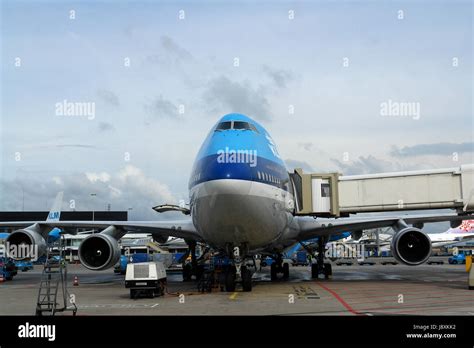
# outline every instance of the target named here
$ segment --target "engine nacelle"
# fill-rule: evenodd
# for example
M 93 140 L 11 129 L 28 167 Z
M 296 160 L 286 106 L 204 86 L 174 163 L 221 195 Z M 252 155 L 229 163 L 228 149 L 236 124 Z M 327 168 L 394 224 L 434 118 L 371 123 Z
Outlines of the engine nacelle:
M 101 233 L 97 233 L 89 236 L 82 241 L 78 250 L 78 255 L 81 263 L 87 268 L 93 270 L 101 270 L 109 268 L 115 265 L 119 261 L 121 254 L 117 239 L 107 234 Z
M 22 260 L 27 259 L 36 260 L 41 256 L 45 255 L 47 247 L 46 242 L 42 235 L 36 231 L 34 226 L 31 227 L 17 230 L 11 233 L 6 240 L 6 252 L 9 257 L 15 260 Z
M 418 229 L 413 227 L 406 227 L 395 234 L 392 239 L 391 249 L 394 257 L 400 262 L 409 265 L 418 265 L 427 261 L 431 254 L 431 240 L 425 233 Z

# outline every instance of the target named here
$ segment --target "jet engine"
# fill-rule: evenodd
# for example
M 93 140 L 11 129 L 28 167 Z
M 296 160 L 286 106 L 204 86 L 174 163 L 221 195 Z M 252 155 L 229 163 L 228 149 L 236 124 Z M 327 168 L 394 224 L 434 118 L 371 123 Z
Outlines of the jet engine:
M 38 231 L 35 224 L 26 228 L 17 230 L 11 233 L 6 240 L 7 251 L 7 255 L 13 259 L 17 260 L 30 259 L 35 260 L 46 253 L 46 241 Z
M 81 243 L 78 250 L 78 255 L 81 263 L 87 268 L 93 270 L 101 270 L 109 268 L 115 265 L 119 261 L 121 254 L 117 239 L 108 234 L 102 233 L 93 234 L 84 239 Z
M 393 237 L 391 247 L 392 253 L 399 262 L 409 265 L 418 265 L 423 263 L 431 256 L 431 240 L 425 233 L 418 229 L 413 227 L 405 227 L 396 233 Z

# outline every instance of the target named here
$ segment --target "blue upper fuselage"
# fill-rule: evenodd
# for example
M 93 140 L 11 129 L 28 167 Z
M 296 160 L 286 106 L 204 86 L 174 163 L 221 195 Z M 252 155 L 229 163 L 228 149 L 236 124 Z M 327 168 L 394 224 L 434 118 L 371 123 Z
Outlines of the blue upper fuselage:
M 196 185 L 207 181 L 223 179 L 234 179 L 256 181 L 289 190 L 288 172 L 284 163 L 280 157 L 273 139 L 261 125 L 245 115 L 233 113 L 222 117 L 210 131 L 199 151 L 194 164 L 189 183 L 190 189 Z

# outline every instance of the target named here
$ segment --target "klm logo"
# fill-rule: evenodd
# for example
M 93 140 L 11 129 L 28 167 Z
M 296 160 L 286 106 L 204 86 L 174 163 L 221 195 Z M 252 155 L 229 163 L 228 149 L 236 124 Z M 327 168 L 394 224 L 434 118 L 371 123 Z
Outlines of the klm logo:
M 49 221 L 50 220 L 59 219 L 59 212 L 50 212 L 48 216 Z

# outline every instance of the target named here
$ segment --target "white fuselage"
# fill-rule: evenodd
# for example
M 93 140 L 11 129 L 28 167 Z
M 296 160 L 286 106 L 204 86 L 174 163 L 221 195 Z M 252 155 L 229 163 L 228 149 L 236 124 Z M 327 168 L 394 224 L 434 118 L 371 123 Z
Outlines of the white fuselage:
M 428 234 L 429 237 L 432 243 L 433 248 L 434 247 L 440 247 L 458 242 L 460 242 L 464 239 L 470 239 L 470 238 L 474 239 L 474 233 L 468 232 L 444 232 L 442 233 L 432 233 Z
M 223 248 L 238 246 L 243 247 L 249 252 L 270 248 L 279 243 L 287 230 L 292 228 L 293 195 L 287 191 L 262 183 L 245 180 L 230 180 L 222 179 L 205 182 L 193 187 L 190 193 L 191 199 L 191 213 L 194 224 L 205 240 L 214 247 Z

